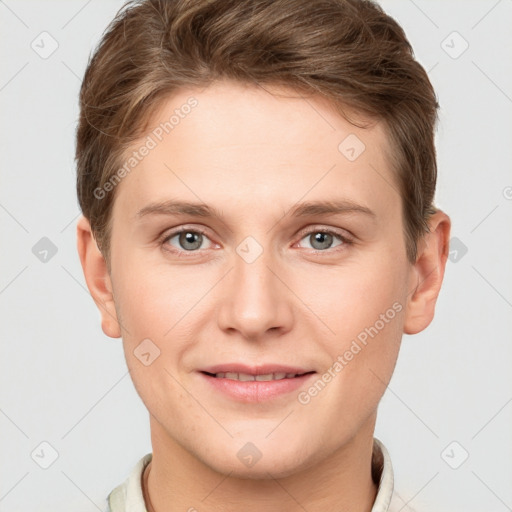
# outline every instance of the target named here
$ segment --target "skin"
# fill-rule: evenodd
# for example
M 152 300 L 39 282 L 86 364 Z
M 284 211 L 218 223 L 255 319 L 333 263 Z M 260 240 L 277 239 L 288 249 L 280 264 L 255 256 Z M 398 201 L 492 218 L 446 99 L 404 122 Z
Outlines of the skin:
M 384 126 L 377 121 L 367 128 L 356 128 L 334 112 L 320 97 L 302 98 L 291 90 L 218 82 L 203 90 L 182 90 L 166 100 L 150 124 L 151 128 L 168 119 L 192 94 L 199 103 L 119 184 L 113 210 L 110 274 L 92 234 L 88 220 L 82 217 L 77 224 L 78 249 L 87 285 L 100 311 L 105 335 L 122 338 L 127 364 L 135 386 L 149 412 L 153 458 L 144 475 L 144 492 L 148 510 L 158 512 L 195 509 L 203 511 L 326 511 L 370 511 L 378 489 L 371 479 L 371 453 L 377 406 L 393 373 L 403 333 L 413 334 L 424 330 L 432 320 L 447 261 L 450 218 L 440 210 L 430 220 L 430 232 L 419 242 L 417 262 L 407 261 L 401 205 L 393 172 L 386 156 L 390 151 Z M 373 325 L 395 302 L 403 307 L 307 405 L 299 403 L 296 391 L 264 402 L 240 404 L 206 385 L 198 370 L 209 365 L 242 360 L 248 364 L 281 363 L 314 369 L 321 376 L 365 328 Z M 137 212 L 150 203 L 172 199 L 205 203 L 220 210 L 222 218 L 181 215 L 148 215 L 138 219 Z M 289 212 L 298 202 L 343 198 L 373 210 L 374 216 L 358 212 L 293 217 Z M 163 240 L 173 227 L 204 228 L 201 246 L 188 252 L 178 236 Z M 352 163 L 337 148 L 350 133 L 363 140 L 366 150 Z M 158 347 L 161 355 L 146 367 L 133 352 L 146 337 Z M 247 236 L 253 237 L 264 252 L 249 264 L 235 250 Z M 263 454 L 251 468 L 242 464 L 236 453 L 250 440 Z M 313 236 L 327 228 L 352 238 L 352 245 L 334 236 L 322 245 Z

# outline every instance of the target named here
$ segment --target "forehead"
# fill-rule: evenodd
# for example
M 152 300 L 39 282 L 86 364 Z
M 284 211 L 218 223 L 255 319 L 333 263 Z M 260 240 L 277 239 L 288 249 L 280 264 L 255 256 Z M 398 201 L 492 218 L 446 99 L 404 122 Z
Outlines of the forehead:
M 204 89 L 181 90 L 165 100 L 151 119 L 144 137 L 132 145 L 126 156 L 146 145 L 150 147 L 119 186 L 117 202 L 133 211 L 149 201 L 163 200 L 170 195 L 224 207 L 230 204 L 245 208 L 280 207 L 303 198 L 308 200 L 344 198 L 364 204 L 373 203 L 378 208 L 398 199 L 394 176 L 389 164 L 388 140 L 383 124 L 375 121 L 365 129 L 351 124 L 337 113 L 328 101 L 317 96 L 306 96 L 285 87 L 248 85 L 226 81 L 215 83 Z

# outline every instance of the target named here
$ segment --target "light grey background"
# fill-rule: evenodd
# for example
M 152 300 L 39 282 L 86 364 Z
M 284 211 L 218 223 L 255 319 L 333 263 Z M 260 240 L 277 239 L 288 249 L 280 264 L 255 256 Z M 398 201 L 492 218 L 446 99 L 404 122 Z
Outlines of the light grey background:
M 75 193 L 74 142 L 79 87 L 89 53 L 123 2 L 94 0 L 58 2 L 0 0 L 0 134 L 1 158 L 0 219 L 2 228 L 0 294 L 2 337 L 0 364 L 0 511 L 103 511 L 107 493 L 124 480 L 140 457 L 151 450 L 147 414 L 129 378 L 120 341 L 103 335 L 97 310 L 87 290 L 76 251 L 75 224 L 79 212 Z M 453 249 L 433 323 L 421 335 L 405 336 L 395 374 L 381 403 L 376 433 L 391 453 L 399 494 L 414 509 L 441 512 L 500 512 L 512 509 L 512 283 L 512 0 L 447 1 L 419 0 L 384 0 L 382 6 L 402 24 L 420 61 L 428 71 L 441 103 L 441 120 L 437 136 L 439 172 L 437 204 L 452 217 Z M 43 263 L 31 250 L 43 236 L 51 240 L 58 252 Z M 44 59 L 39 53 L 51 51 L 52 37 L 59 47 Z M 59 456 L 46 470 L 40 466 L 51 462 L 54 449 Z

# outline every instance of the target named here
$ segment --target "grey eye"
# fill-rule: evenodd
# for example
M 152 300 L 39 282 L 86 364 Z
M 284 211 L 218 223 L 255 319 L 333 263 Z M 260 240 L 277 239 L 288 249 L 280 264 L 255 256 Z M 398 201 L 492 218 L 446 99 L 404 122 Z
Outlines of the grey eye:
M 318 249 L 318 250 L 327 248 L 331 245 L 333 240 L 333 236 L 327 233 L 319 233 L 321 232 L 310 235 L 310 240 L 313 240 L 312 244 L 313 248 Z
M 194 250 L 200 248 L 202 242 L 203 234 L 191 231 L 184 231 L 179 234 L 179 242 L 182 249 L 189 250 Z
M 310 244 L 312 249 L 322 251 L 334 247 L 333 242 L 336 238 L 340 240 L 340 243 L 336 245 L 340 245 L 344 242 L 341 236 L 336 234 L 325 231 L 313 231 L 307 234 L 302 240 L 307 239 Z
M 182 250 L 190 252 L 199 249 L 202 245 L 206 237 L 200 232 L 194 230 L 186 229 L 179 232 L 170 235 L 163 241 L 178 250 Z M 178 245 L 171 242 L 176 237 L 178 241 Z

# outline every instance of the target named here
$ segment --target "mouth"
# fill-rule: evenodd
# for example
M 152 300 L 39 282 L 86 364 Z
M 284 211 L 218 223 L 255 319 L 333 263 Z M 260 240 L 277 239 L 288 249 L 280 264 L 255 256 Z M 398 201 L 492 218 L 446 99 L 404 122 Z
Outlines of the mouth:
M 222 379 L 228 379 L 245 382 L 250 381 L 258 381 L 262 382 L 269 381 L 274 381 L 286 379 L 291 379 L 316 372 L 313 371 L 301 373 L 290 373 L 280 372 L 261 374 L 255 374 L 231 372 L 224 372 L 212 373 L 204 371 L 200 373 L 203 373 L 211 377 Z
M 293 392 L 306 385 L 317 373 L 316 371 L 289 367 L 268 367 L 252 368 L 229 365 L 229 369 L 221 366 L 199 371 L 203 381 L 220 396 L 243 403 L 259 403 L 280 398 L 284 400 L 289 399 Z

